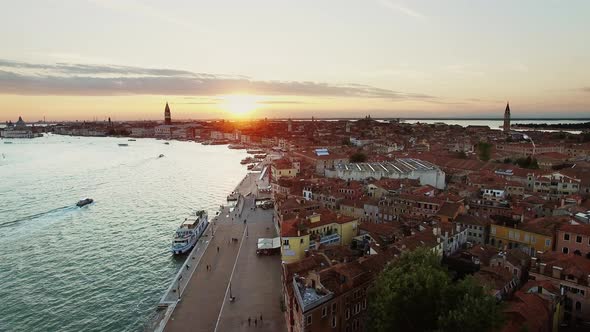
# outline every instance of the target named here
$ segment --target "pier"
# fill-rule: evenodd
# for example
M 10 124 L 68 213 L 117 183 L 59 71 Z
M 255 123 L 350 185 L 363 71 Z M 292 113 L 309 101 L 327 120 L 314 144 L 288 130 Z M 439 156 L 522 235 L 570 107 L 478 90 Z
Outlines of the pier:
M 211 223 L 205 234 L 199 241 L 181 268 L 160 302 L 163 312 L 156 331 L 243 331 L 254 329 L 254 318 L 258 321 L 255 329 L 265 331 L 285 331 L 286 327 L 281 309 L 281 265 L 280 256 L 257 256 L 257 238 L 277 236 L 273 221 L 273 210 L 264 210 L 255 206 L 258 194 L 257 184 L 265 187 L 269 186 L 260 177 L 260 173 L 249 173 L 227 198 L 236 202 L 235 208 L 223 207 Z M 265 198 L 269 194 L 261 193 Z M 251 318 L 250 327 L 247 318 Z

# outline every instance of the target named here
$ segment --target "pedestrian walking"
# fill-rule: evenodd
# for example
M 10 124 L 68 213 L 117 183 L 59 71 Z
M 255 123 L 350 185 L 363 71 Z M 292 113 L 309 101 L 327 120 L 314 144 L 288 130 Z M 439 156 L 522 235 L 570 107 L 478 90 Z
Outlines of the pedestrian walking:
M 260 320 L 262 324 L 263 319 L 262 314 L 260 314 Z
M 220 249 L 218 245 L 217 247 L 217 253 L 218 251 L 218 254 Z
M 248 317 L 248 325 L 251 326 L 251 317 Z
M 255 318 L 254 320 L 255 328 L 257 325 L 257 318 Z

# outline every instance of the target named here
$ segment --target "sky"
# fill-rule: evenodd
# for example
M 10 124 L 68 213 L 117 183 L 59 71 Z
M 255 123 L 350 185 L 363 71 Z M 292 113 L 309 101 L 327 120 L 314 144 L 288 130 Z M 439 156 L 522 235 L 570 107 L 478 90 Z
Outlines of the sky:
M 49 121 L 98 119 L 139 120 L 162 119 L 165 102 L 169 102 L 174 119 L 289 117 L 400 117 L 501 117 L 508 100 L 514 117 L 590 117 L 590 107 L 590 0 L 494 0 L 412 0 L 233 0 L 202 1 L 198 0 L 22 0 L 16 1 L 0 0 L 0 121 L 14 120 L 21 116 L 31 122 L 45 118 Z

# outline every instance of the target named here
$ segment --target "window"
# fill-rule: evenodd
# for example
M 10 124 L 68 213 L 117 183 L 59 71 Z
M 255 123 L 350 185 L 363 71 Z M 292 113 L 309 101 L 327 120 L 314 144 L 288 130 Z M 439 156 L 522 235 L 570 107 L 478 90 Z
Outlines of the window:
M 311 325 L 312 321 L 312 315 L 310 314 L 311 315 L 307 315 L 306 318 L 306 326 L 307 326 Z
M 581 310 L 581 302 L 577 301 L 575 306 L 576 310 L 576 311 L 580 312 Z
M 345 314 L 345 318 L 347 321 L 350 317 L 350 308 L 347 308 Z
M 300 240 L 300 244 L 303 244 L 304 243 L 304 239 L 302 237 Z
M 283 241 L 283 245 L 288 246 L 289 245 L 289 241 L 290 240 L 286 239 L 284 240 Z
M 335 315 L 333 316 L 332 317 L 332 322 L 331 327 L 334 328 L 335 328 L 337 324 L 337 320 Z
M 367 307 L 367 302 L 366 298 L 365 298 L 362 303 L 362 308 L 364 311 Z
M 545 242 L 545 247 L 549 247 L 551 244 L 551 240 L 550 239 L 546 239 Z
M 321 316 L 322 318 L 327 316 L 327 310 L 328 312 L 327 307 L 328 306 L 324 306 L 322 309 L 322 316 Z
M 496 234 L 496 227 L 494 226 L 492 227 L 491 228 L 491 234 Z
M 336 311 L 336 303 L 333 303 L 332 306 L 332 313 L 335 313 Z
M 564 239 L 565 241 L 569 241 L 570 239 L 570 234 L 566 233 L 564 233 Z
M 576 242 L 578 243 L 582 243 L 582 236 L 578 235 L 576 237 Z
M 564 254 L 568 254 L 569 253 L 569 249 L 567 247 L 563 247 L 562 251 Z

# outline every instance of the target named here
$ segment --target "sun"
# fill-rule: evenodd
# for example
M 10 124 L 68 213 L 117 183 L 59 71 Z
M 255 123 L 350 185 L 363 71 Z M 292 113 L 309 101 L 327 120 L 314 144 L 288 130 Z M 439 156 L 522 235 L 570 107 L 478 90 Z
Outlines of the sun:
M 222 100 L 220 104 L 223 109 L 224 110 L 238 117 L 243 116 L 255 110 L 259 107 L 258 103 L 258 99 L 256 96 L 248 95 L 228 95 L 221 97 Z

